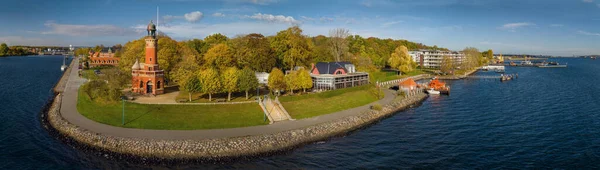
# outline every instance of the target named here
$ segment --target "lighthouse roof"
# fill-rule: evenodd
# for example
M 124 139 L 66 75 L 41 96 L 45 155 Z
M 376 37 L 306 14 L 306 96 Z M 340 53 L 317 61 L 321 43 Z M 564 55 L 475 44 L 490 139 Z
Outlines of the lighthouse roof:
M 133 70 L 140 70 L 141 68 L 141 67 L 137 59 L 136 58 L 136 62 L 133 64 L 132 69 Z

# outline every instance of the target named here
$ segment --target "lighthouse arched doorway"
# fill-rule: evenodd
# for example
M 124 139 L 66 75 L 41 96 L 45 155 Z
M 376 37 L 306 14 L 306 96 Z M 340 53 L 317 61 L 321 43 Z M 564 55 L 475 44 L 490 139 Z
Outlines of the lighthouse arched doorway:
M 152 94 L 152 91 L 153 83 L 149 81 L 146 83 L 146 94 Z

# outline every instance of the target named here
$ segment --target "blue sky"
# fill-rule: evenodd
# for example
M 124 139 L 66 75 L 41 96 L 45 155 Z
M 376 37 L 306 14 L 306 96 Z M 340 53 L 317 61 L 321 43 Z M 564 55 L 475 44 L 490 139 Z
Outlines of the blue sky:
M 70 45 L 83 46 L 124 44 L 128 41 L 139 38 L 145 34 L 144 28 L 150 20 L 156 20 L 156 7 L 160 7 L 160 21 L 159 30 L 178 40 L 201 38 L 214 33 L 222 33 L 230 37 L 255 32 L 270 36 L 292 25 L 299 25 L 307 35 L 327 35 L 329 30 L 335 28 L 347 28 L 352 33 L 367 37 L 373 36 L 383 38 L 402 39 L 459 50 L 469 46 L 483 50 L 492 48 L 496 53 L 518 53 L 560 55 L 566 56 L 592 54 L 600 54 L 600 0 L 359 0 L 355 1 L 345 0 L 201 0 L 129 0 L 69 1 L 20 0 L 5 2 L 0 6 L 0 41 L 13 45 Z

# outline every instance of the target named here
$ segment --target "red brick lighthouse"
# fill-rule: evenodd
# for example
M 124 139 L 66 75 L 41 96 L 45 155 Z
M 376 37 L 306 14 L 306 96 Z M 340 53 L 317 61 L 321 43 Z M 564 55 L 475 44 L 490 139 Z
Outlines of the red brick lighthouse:
M 145 63 L 140 64 L 137 59 L 132 68 L 132 92 L 140 94 L 149 94 L 156 95 L 164 93 L 164 71 L 159 68 L 157 53 L 156 27 L 151 21 L 147 28 L 148 35 L 145 39 L 146 44 L 145 49 Z

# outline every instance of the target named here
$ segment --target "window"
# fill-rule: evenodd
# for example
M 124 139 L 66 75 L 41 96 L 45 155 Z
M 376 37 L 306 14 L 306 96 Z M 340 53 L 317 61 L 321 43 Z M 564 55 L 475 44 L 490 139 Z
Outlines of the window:
M 158 80 L 156 88 L 159 89 L 161 88 L 161 82 L 159 81 Z
M 142 88 L 143 88 L 143 82 L 141 80 L 140 83 L 139 87 Z

